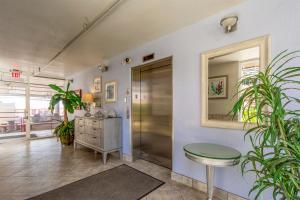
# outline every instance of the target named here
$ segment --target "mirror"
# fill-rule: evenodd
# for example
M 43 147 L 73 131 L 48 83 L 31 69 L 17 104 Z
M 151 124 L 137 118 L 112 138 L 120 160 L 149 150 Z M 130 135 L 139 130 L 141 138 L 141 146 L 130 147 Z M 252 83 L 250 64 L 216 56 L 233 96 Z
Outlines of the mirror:
M 250 83 L 243 83 L 238 87 L 238 82 L 242 77 L 253 74 L 257 74 L 261 69 L 262 71 L 268 60 L 268 37 L 261 37 L 255 39 L 228 46 L 223 48 L 207 52 L 201 55 L 202 63 L 201 72 L 202 70 L 201 91 L 202 103 L 201 112 L 202 110 L 201 123 L 202 126 L 225 128 L 242 129 L 245 117 L 242 112 L 237 116 L 234 117 L 230 112 L 234 104 L 238 98 L 237 92 L 241 89 L 248 87 Z

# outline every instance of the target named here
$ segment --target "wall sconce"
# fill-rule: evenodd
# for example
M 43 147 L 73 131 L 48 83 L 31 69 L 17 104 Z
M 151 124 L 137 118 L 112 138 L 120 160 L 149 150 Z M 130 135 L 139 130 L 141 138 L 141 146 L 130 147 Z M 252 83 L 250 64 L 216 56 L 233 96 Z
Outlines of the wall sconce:
M 108 71 L 108 66 L 103 65 L 99 65 L 98 68 L 102 73 Z
M 228 16 L 230 17 L 225 17 L 221 19 L 220 24 L 224 29 L 225 31 L 225 33 L 227 33 L 235 31 L 237 29 L 237 25 L 238 17 L 236 16 Z

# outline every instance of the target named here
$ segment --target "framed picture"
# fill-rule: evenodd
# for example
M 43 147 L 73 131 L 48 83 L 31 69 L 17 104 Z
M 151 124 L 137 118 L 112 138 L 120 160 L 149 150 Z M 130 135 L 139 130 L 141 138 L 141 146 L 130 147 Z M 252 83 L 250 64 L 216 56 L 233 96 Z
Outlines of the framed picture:
M 227 99 L 228 97 L 228 77 L 227 75 L 223 75 L 221 76 L 209 77 L 208 80 L 208 98 L 211 99 Z
M 95 93 L 100 92 L 101 92 L 102 84 L 102 78 L 100 75 L 99 77 L 95 77 L 94 80 L 93 84 L 94 90 Z
M 74 90 L 75 93 L 81 98 L 82 98 L 82 90 L 80 89 L 76 89 L 78 90 Z M 81 106 L 79 106 L 75 109 L 80 110 L 81 110 Z
M 106 82 L 105 85 L 105 102 L 108 103 L 115 103 L 117 100 L 117 82 L 115 81 L 109 81 L 111 82 Z

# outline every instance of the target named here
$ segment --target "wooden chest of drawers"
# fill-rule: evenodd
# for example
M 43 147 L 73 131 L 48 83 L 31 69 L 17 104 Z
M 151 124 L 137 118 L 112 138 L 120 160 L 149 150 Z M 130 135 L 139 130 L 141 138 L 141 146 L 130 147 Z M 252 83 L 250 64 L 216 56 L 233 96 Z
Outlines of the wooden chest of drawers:
M 104 165 L 106 162 L 107 154 L 112 152 L 119 151 L 120 153 L 120 158 L 122 158 L 121 143 L 121 118 L 109 118 L 101 119 L 90 117 L 75 117 L 75 132 L 74 149 L 76 149 L 76 145 L 79 144 L 92 149 L 96 151 L 102 153 Z

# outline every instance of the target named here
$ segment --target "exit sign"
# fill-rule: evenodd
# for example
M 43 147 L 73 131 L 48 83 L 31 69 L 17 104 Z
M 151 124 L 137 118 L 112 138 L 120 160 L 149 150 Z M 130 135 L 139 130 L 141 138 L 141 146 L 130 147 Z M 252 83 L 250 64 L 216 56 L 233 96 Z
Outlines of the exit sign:
M 20 78 L 21 72 L 18 70 L 12 70 L 11 74 L 12 78 Z

